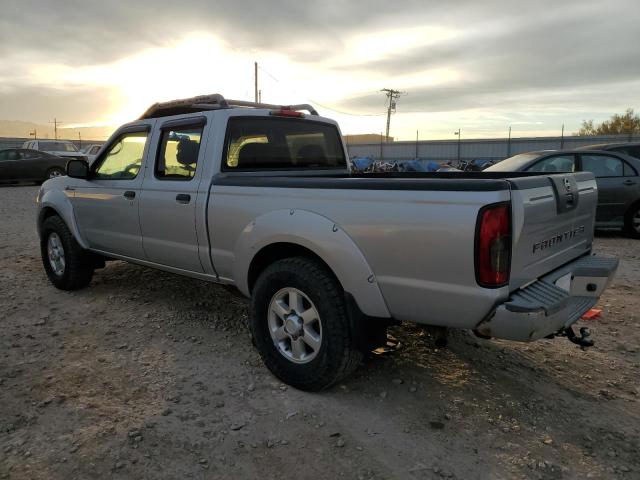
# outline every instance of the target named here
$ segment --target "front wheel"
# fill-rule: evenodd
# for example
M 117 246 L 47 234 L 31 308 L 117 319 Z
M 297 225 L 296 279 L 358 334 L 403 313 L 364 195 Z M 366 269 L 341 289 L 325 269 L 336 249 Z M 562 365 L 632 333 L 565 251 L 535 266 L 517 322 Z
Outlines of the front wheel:
M 311 258 L 295 257 L 278 261 L 266 268 L 258 278 L 252 293 L 250 328 L 257 348 L 265 364 L 274 375 L 286 383 L 301 390 L 316 391 L 328 387 L 351 373 L 361 361 L 363 355 L 354 346 L 344 294 L 339 284 L 325 266 Z
M 54 286 L 63 290 L 76 290 L 87 286 L 91 281 L 94 271 L 91 254 L 83 249 L 77 242 L 63 220 L 57 216 L 51 216 L 42 223 L 40 243 L 42 260 L 45 271 L 49 279 Z

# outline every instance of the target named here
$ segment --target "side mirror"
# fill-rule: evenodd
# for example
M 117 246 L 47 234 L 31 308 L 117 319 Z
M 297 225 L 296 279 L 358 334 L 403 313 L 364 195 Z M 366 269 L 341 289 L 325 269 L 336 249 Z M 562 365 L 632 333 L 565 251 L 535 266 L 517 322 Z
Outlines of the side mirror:
M 89 166 L 87 162 L 83 160 L 69 160 L 66 167 L 67 176 L 72 178 L 87 179 L 89 178 Z

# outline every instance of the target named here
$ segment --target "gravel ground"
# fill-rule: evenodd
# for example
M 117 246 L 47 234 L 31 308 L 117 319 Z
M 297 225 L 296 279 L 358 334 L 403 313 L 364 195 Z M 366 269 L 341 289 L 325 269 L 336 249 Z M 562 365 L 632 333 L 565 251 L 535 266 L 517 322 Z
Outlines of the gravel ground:
M 96 273 L 90 288 L 72 294 L 56 290 L 47 281 L 41 265 L 34 219 L 36 186 L 0 186 L 0 478 L 66 479 L 79 478 L 356 478 L 371 479 L 640 478 L 640 375 L 639 318 L 640 242 L 612 235 L 598 236 L 595 250 L 622 257 L 618 278 L 601 299 L 602 318 L 587 322 L 597 345 L 585 351 L 562 338 L 527 344 L 478 339 L 466 332 L 453 332 L 448 348 L 440 351 L 423 331 L 409 324 L 393 331 L 404 347 L 387 355 L 373 356 L 349 379 L 329 391 L 312 395 L 286 387 L 269 374 L 253 349 L 246 328 L 247 302 L 220 287 L 116 261 Z

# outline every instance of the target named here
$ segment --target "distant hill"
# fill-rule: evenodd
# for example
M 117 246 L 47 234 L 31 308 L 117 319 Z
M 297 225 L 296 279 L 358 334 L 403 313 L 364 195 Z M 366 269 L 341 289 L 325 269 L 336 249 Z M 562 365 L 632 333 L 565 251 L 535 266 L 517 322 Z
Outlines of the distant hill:
M 0 137 L 9 137 L 28 138 L 32 132 L 36 132 L 38 138 L 54 138 L 54 130 L 53 125 L 45 125 L 22 121 L 10 120 L 0 120 Z M 58 139 L 65 139 L 78 140 L 79 132 L 83 140 L 104 140 L 109 137 L 114 130 L 114 127 L 104 126 L 92 127 L 68 128 L 58 127 Z

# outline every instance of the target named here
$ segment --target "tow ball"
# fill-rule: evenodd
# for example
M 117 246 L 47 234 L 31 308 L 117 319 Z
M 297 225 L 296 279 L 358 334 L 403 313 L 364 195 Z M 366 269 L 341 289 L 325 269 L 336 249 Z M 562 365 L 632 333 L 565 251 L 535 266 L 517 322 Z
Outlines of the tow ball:
M 571 342 L 578 345 L 583 349 L 590 347 L 594 345 L 594 341 L 590 337 L 590 333 L 589 328 L 585 327 L 581 327 L 579 331 L 579 335 L 576 334 L 571 326 L 569 326 L 563 331 L 563 335 L 567 337 Z

